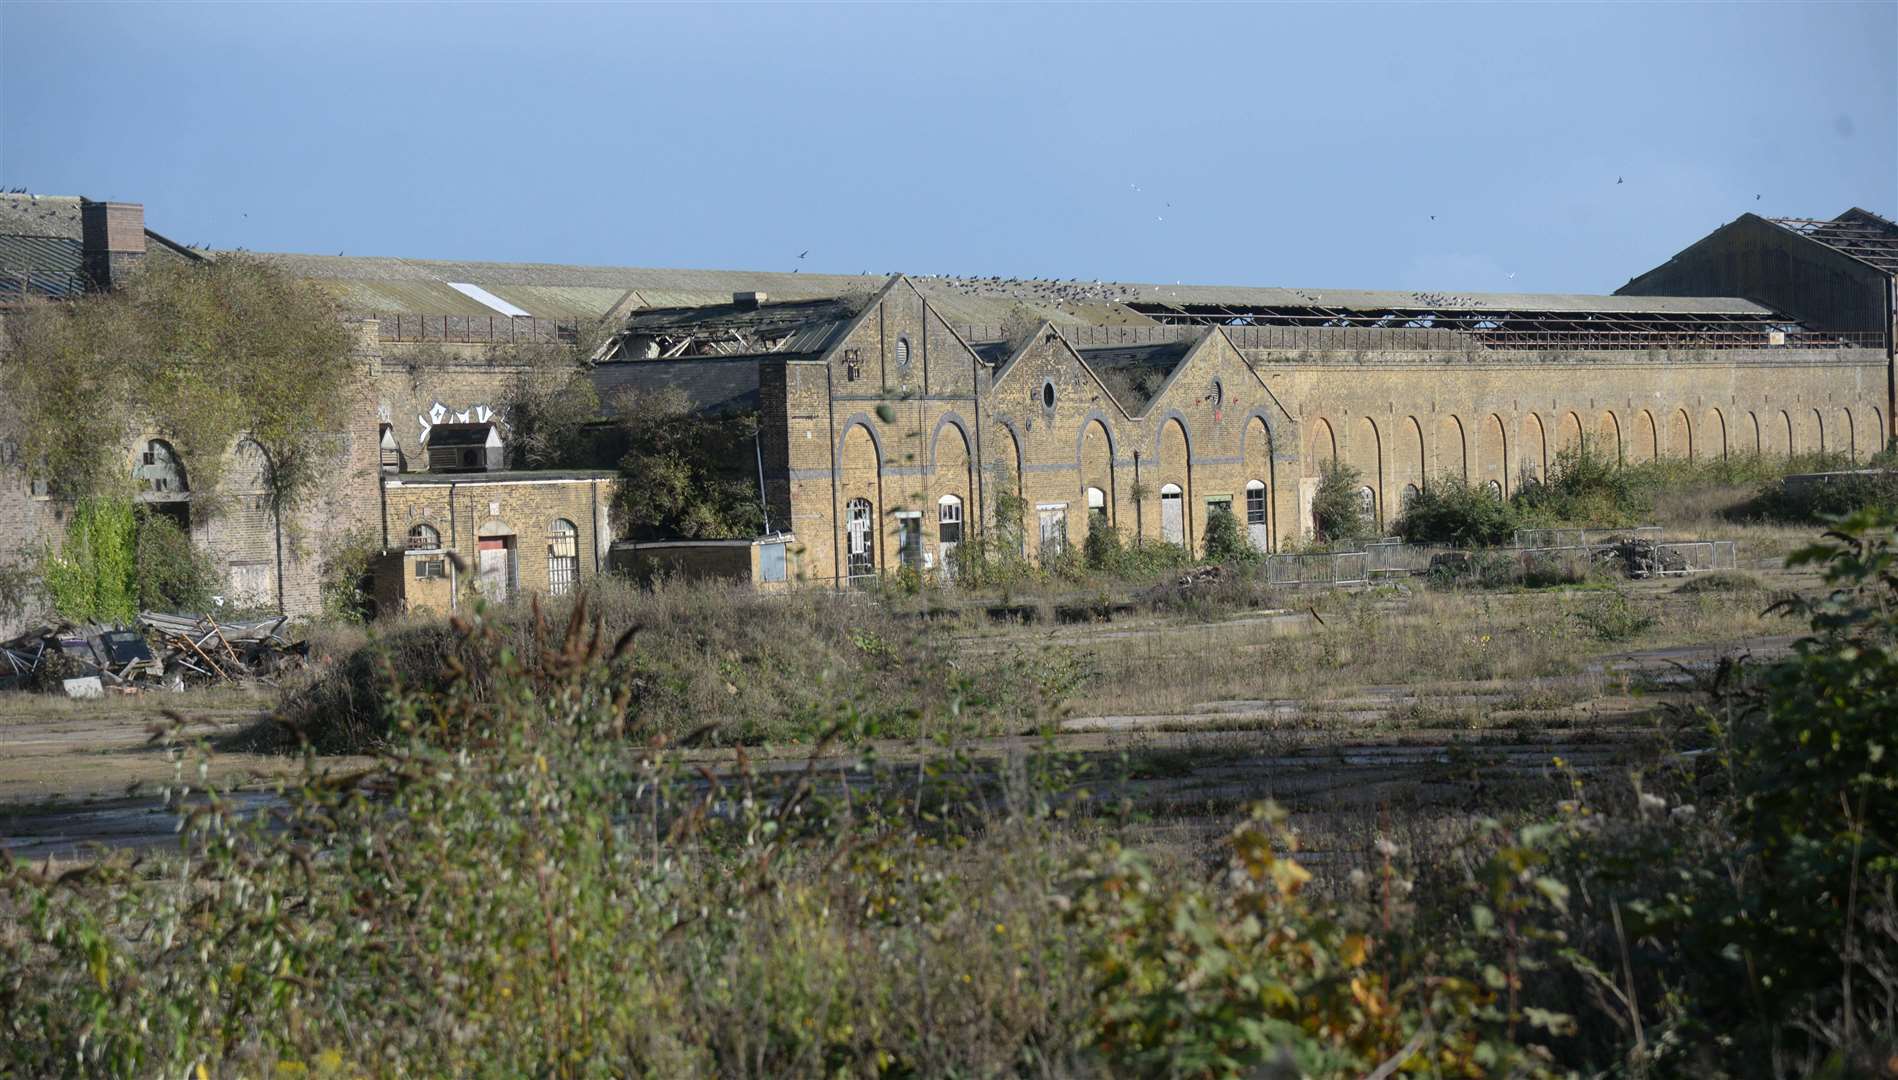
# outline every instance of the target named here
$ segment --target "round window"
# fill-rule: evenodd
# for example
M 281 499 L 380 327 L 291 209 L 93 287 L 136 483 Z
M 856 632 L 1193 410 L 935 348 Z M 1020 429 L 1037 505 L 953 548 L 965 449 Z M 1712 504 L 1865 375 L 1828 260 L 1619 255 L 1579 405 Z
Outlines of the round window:
M 1209 399 L 1213 409 L 1219 409 L 1223 404 L 1223 386 L 1219 380 L 1215 379 L 1210 383 L 1209 394 Z
M 1045 408 L 1053 408 L 1056 400 L 1056 392 L 1053 383 L 1050 381 L 1044 383 L 1042 390 L 1042 402 Z

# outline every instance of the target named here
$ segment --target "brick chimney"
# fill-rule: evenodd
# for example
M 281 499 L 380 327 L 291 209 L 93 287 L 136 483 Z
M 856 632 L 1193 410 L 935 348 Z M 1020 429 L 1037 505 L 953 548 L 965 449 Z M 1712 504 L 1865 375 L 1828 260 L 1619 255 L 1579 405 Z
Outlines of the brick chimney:
M 147 251 L 142 203 L 100 202 L 85 199 L 81 202 L 83 247 L 86 269 L 100 288 L 108 289 L 120 284 L 142 263 Z

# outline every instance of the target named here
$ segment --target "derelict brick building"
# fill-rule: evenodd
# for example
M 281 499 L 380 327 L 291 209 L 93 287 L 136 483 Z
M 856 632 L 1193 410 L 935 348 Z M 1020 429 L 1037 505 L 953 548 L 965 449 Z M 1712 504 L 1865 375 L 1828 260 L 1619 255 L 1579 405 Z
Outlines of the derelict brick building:
M 1210 506 L 1228 505 L 1260 548 L 1276 549 L 1309 533 L 1311 499 L 1326 461 L 1343 459 L 1364 477 L 1363 499 L 1387 525 L 1410 493 L 1449 473 L 1507 494 L 1547 471 L 1556 452 L 1585 438 L 1628 459 L 1828 450 L 1866 458 L 1892 435 L 1893 264 L 1898 261 L 1898 225 L 1856 209 L 1828 222 L 1740 218 L 1609 296 L 1457 294 L 615 268 L 298 255 L 265 255 L 290 273 L 322 283 L 361 316 L 365 395 L 320 503 L 299 524 L 192 522 L 234 581 L 294 612 L 313 610 L 323 543 L 365 529 L 384 544 L 391 604 L 434 607 L 455 602 L 449 549 L 487 576 L 500 592 L 556 591 L 609 561 L 611 475 L 579 472 L 546 484 L 493 468 L 492 450 L 509 439 L 508 388 L 545 374 L 512 358 L 510 342 L 557 339 L 599 326 L 610 332 L 591 372 L 603 400 L 659 386 L 679 387 L 699 409 L 757 411 L 762 431 L 752 451 L 771 536 L 743 541 L 754 578 L 836 584 L 909 565 L 939 569 L 952 548 L 994 528 L 998 509 L 1017 514 L 1029 556 L 1080 542 L 1095 515 L 1130 537 L 1199 546 Z M 128 203 L 86 228 L 79 199 L 67 224 L 18 213 L 1 218 L 0 294 L 97 287 L 136 264 Z M 58 529 L 57 499 L 35 504 L 17 467 L 1 478 L 0 550 L 33 551 Z M 144 468 L 159 432 L 128 441 L 128 468 Z M 165 241 L 166 258 L 199 256 Z

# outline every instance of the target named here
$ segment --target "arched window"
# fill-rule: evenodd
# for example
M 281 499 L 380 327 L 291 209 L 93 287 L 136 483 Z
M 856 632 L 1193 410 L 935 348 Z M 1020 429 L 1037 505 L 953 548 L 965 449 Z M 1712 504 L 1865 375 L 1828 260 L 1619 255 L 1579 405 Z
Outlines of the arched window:
M 873 575 L 875 571 L 872 526 L 872 508 L 868 499 L 856 498 L 846 503 L 847 558 L 846 563 L 847 576 L 853 579 Z
M 550 525 L 548 533 L 548 562 L 549 594 L 556 597 L 572 591 L 578 572 L 577 539 L 577 528 L 570 520 L 556 518 Z
M 1364 514 L 1374 519 L 1376 514 L 1377 502 L 1375 490 L 1368 485 L 1360 487 L 1357 493 L 1360 506 Z
M 1406 484 L 1402 496 L 1402 508 L 1408 510 L 1411 505 L 1420 494 L 1420 490 L 1416 484 Z
M 172 495 L 189 493 L 190 489 L 185 469 L 173 447 L 165 440 L 153 439 L 148 441 L 134 474 L 144 492 L 156 495 Z
M 959 544 L 962 540 L 963 514 L 963 501 L 959 496 L 950 494 L 942 496 L 939 500 L 939 541 L 944 544 Z
M 906 369 L 910 361 L 910 344 L 907 337 L 899 337 L 895 345 L 895 358 L 897 366 L 901 369 Z
M 1045 409 L 1052 409 L 1056 401 L 1056 391 L 1052 381 L 1044 381 L 1041 393 L 1042 404 Z
M 1165 543 L 1184 544 L 1184 528 L 1182 490 L 1177 484 L 1167 483 L 1161 489 L 1160 496 L 1162 513 L 1161 517 L 1162 539 Z
M 1104 524 L 1107 518 L 1106 495 L 1102 489 L 1097 487 L 1087 487 L 1086 492 L 1086 501 L 1090 522 L 1098 520 Z
M 436 528 L 427 524 L 415 524 L 409 531 L 407 537 L 407 549 L 411 551 L 433 551 L 441 548 L 440 534 Z
M 1218 410 L 1222 407 L 1224 402 L 1223 385 L 1220 380 L 1214 378 L 1210 384 L 1208 398 L 1210 404 L 1213 409 Z
M 1503 492 L 1502 487 L 1499 481 L 1492 479 L 1487 482 L 1486 487 L 1491 497 L 1499 501 L 1503 499 Z

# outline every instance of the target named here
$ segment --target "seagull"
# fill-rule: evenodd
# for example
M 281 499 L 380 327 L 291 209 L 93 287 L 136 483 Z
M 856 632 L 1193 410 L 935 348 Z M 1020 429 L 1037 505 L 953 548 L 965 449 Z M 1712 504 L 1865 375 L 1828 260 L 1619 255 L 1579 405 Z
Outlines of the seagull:
M 1756 197 L 1756 202 L 1760 200 L 1762 196 L 1760 194 L 1756 194 L 1755 199 Z
M 809 254 L 809 249 L 806 249 L 797 256 L 798 259 L 803 259 Z
M 1436 221 L 1436 215 L 1430 215 L 1430 220 L 1434 221 L 1435 219 Z
M 1617 182 L 1618 185 L 1624 182 L 1623 178 L 1618 177 Z

